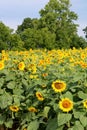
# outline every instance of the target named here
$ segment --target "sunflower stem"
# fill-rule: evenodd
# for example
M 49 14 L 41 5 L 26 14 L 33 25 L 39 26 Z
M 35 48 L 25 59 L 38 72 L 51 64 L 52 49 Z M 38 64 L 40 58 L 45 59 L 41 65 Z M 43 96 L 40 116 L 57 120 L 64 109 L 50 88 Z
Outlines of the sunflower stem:
M 14 113 L 12 111 L 12 119 L 16 118 L 14 117 Z
M 70 128 L 70 122 L 69 120 L 67 124 L 68 128 Z
M 60 93 L 60 98 L 63 98 L 63 95 L 64 94 Z

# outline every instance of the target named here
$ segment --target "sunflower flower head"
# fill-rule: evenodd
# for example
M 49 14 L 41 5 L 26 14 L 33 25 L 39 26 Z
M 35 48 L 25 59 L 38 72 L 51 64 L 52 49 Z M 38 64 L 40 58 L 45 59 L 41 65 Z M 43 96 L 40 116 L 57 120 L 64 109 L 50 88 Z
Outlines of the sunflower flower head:
M 20 62 L 18 65 L 19 70 L 24 70 L 25 66 L 24 62 Z
M 4 69 L 4 62 L 2 61 L 0 61 L 0 70 Z
M 19 111 L 19 107 L 15 105 L 13 105 L 8 108 L 13 112 L 18 112 Z
M 36 108 L 31 106 L 31 107 L 28 108 L 28 111 L 33 112 L 37 112 L 37 109 Z
M 86 109 L 87 107 L 87 101 L 86 99 L 83 103 L 83 105 Z
M 66 88 L 66 83 L 65 82 L 60 80 L 57 80 L 52 83 L 52 87 L 55 92 L 61 92 L 65 90 Z
M 39 101 L 43 101 L 44 99 L 42 94 L 40 93 L 42 92 L 36 92 L 36 96 Z
M 64 112 L 68 112 L 72 110 L 73 108 L 73 103 L 70 99 L 66 98 L 64 98 L 60 101 L 59 102 L 59 108 Z
M 27 130 L 27 128 L 22 129 L 25 130 Z

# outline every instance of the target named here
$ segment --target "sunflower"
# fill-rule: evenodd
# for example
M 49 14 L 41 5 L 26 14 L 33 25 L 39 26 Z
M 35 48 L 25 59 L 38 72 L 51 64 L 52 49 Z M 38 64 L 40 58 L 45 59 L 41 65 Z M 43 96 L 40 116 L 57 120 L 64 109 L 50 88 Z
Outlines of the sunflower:
M 43 72 L 42 77 L 44 77 L 48 76 L 48 73 L 44 73 Z
M 83 105 L 86 109 L 87 107 L 87 101 L 86 99 L 83 103 Z
M 65 82 L 60 80 L 57 80 L 52 83 L 52 87 L 55 92 L 60 92 L 64 91 L 66 87 L 66 83 Z
M 19 107 L 15 105 L 13 105 L 8 108 L 13 112 L 18 112 L 19 111 Z
M 0 70 L 4 69 L 4 62 L 0 61 Z
M 18 65 L 19 70 L 24 70 L 25 66 L 24 62 L 20 62 Z
M 22 129 L 25 130 L 27 130 L 27 128 Z
M 40 92 L 36 92 L 36 96 L 39 101 L 43 101 L 44 99 L 41 93 Z
M 59 103 L 59 107 L 62 111 L 67 112 L 71 111 L 73 108 L 73 103 L 70 99 L 66 98 L 63 98 Z
M 33 112 L 37 112 L 37 109 L 34 107 L 30 107 L 29 106 L 28 111 Z

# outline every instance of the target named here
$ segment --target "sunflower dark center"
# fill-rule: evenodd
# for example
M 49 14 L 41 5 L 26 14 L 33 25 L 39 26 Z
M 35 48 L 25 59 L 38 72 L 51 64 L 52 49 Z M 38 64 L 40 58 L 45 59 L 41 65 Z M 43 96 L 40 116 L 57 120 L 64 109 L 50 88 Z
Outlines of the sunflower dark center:
M 85 104 L 87 105 L 87 100 Z
M 38 94 L 38 97 L 42 98 L 42 95 L 40 94 Z
M 65 101 L 62 103 L 62 106 L 65 108 L 69 108 L 71 104 L 69 103 L 71 102 Z
M 13 109 L 16 110 L 17 110 L 17 107 L 13 106 Z
M 60 89 L 64 87 L 63 86 L 62 83 L 55 83 L 55 87 L 56 89 Z

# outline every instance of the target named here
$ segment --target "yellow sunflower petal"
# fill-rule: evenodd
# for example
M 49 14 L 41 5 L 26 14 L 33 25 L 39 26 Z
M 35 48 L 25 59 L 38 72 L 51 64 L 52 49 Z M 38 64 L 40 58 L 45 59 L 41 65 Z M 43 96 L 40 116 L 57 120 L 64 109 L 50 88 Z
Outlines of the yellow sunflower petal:
M 86 99 L 83 103 L 83 105 L 86 109 L 87 107 L 87 101 Z
M 24 70 L 25 66 L 24 62 L 20 62 L 18 65 L 19 70 Z
M 73 108 L 73 103 L 70 99 L 66 98 L 63 98 L 59 103 L 59 107 L 62 111 L 67 112 L 71 111 Z
M 66 88 L 66 83 L 65 82 L 60 80 L 57 80 L 52 83 L 52 87 L 55 92 L 61 92 L 65 90 Z
M 19 111 L 19 107 L 14 105 L 12 106 L 10 106 L 9 109 L 14 112 L 18 112 Z
M 36 96 L 39 101 L 43 101 L 44 99 L 42 94 L 40 93 L 42 92 L 36 92 Z
M 30 107 L 29 106 L 28 111 L 33 112 L 37 112 L 37 109 L 34 107 Z
M 4 62 L 0 61 L 0 70 L 4 69 Z

